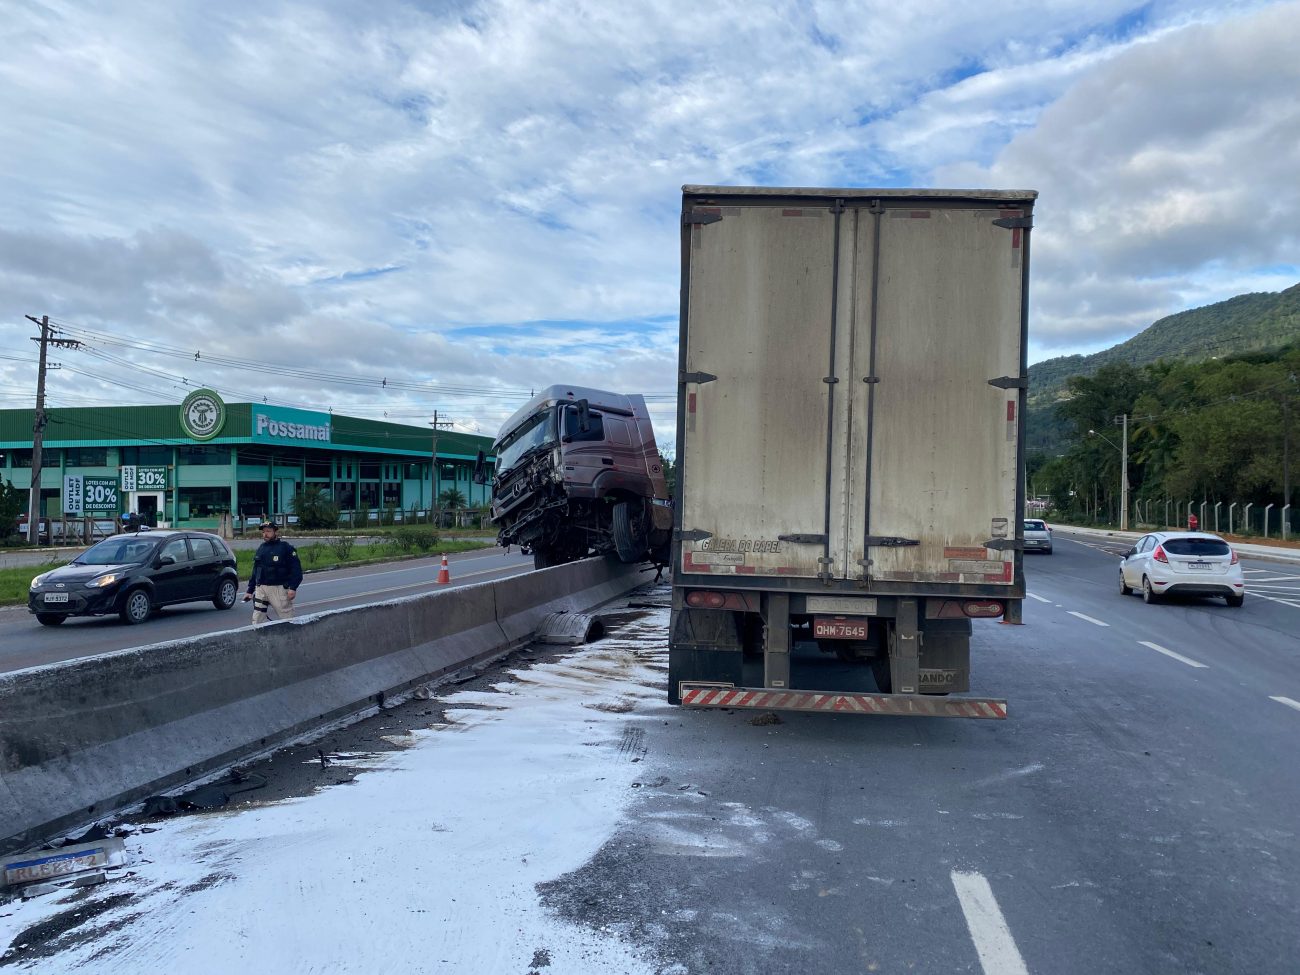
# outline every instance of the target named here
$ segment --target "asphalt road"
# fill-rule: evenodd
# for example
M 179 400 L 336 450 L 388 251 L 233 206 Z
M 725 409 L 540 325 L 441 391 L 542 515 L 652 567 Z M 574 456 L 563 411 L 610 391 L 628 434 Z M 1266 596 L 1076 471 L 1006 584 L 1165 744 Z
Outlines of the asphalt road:
M 251 604 L 240 602 L 224 613 L 203 602 L 167 607 L 139 626 L 124 626 L 116 616 L 73 618 L 56 628 L 41 626 L 25 607 L 0 608 L 0 673 L 115 650 L 241 627 L 250 624 Z M 415 560 L 307 573 L 295 603 L 297 615 L 346 607 L 425 592 L 435 588 L 440 556 Z M 534 568 L 531 557 L 490 549 L 449 556 L 451 587 L 494 580 Z
M 642 724 L 642 793 L 633 816 L 585 867 L 544 888 L 547 904 L 571 921 L 625 934 L 674 971 L 722 973 L 887 972 L 1079 973 L 1293 973 L 1300 969 L 1300 788 L 1295 747 L 1300 723 L 1300 570 L 1248 564 L 1252 591 L 1240 610 L 1209 600 L 1148 606 L 1116 591 L 1117 560 L 1098 543 L 1059 534 L 1054 555 L 1029 559 L 1025 626 L 980 623 L 975 630 L 973 693 L 1009 699 L 1007 722 L 785 714 L 780 725 L 754 725 L 752 713 L 661 711 Z
M 1058 531 L 1055 555 L 1029 558 L 1024 625 L 976 624 L 972 694 L 1007 698 L 1009 720 L 987 721 L 681 710 L 664 701 L 667 609 L 625 609 L 606 618 L 610 639 L 537 664 L 530 653 L 464 687 L 486 724 L 445 723 L 437 701 L 414 700 L 329 737 L 323 749 L 337 758 L 387 742 L 460 754 L 482 738 L 481 754 L 469 760 L 493 795 L 521 795 L 520 805 L 482 806 L 471 790 L 444 790 L 441 774 L 384 766 L 392 803 L 428 806 L 418 834 L 395 833 L 382 815 L 340 849 L 319 851 L 326 862 L 342 862 L 351 852 L 376 858 L 379 883 L 442 821 L 473 822 L 468 848 L 496 851 L 482 885 L 509 939 L 520 905 L 498 897 L 539 898 L 549 915 L 638 954 L 657 975 L 906 972 L 1061 975 L 1288 975 L 1300 969 L 1300 786 L 1295 749 L 1300 719 L 1300 568 L 1247 560 L 1248 597 L 1240 610 L 1213 599 L 1148 605 L 1118 593 L 1116 544 Z M 129 946 L 142 914 L 123 891 L 150 896 L 147 882 L 128 875 L 88 901 L 68 901 L 57 925 L 25 929 L 15 943 L 50 942 L 28 971 L 57 962 L 86 938 Z M 626 783 L 626 804 L 594 855 L 572 871 L 516 890 L 510 876 L 567 829 L 591 789 L 608 779 Z M 245 904 L 220 900 L 254 888 L 230 879 L 231 893 L 159 890 L 158 897 L 193 897 L 178 923 L 199 926 L 203 909 L 227 911 L 255 940 L 278 937 L 280 901 L 297 880 L 275 885 L 274 901 Z M 451 927 L 422 931 L 432 971 L 502 971 L 459 961 L 483 957 Z M 383 884 L 384 912 L 439 911 L 440 872 L 418 885 Z M 551 736 L 493 737 L 485 730 L 532 706 L 553 720 Z M 223 869 L 258 876 L 260 832 L 234 829 Z M 339 971 L 369 971 L 375 943 L 361 929 L 330 958 Z M 324 843 L 307 797 L 277 844 Z M 526 801 L 564 769 L 561 759 L 582 766 L 569 795 Z M 554 967 L 540 951 L 531 970 L 584 973 L 625 968 Z M 314 769 L 313 747 L 267 764 Z M 340 900 L 357 896 L 354 876 L 337 880 Z M 836 679 L 836 665 L 809 660 L 809 672 Z M 462 880 L 466 865 L 452 858 L 439 868 Z M 319 789 L 339 774 L 321 759 Z M 154 857 L 153 836 L 141 836 L 139 856 Z M 80 929 L 102 909 L 111 925 Z

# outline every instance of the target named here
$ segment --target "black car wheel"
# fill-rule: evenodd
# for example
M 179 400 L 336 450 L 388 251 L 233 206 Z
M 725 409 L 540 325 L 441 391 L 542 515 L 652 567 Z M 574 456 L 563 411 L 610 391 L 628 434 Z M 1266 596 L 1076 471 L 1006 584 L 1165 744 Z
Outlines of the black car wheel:
M 229 610 L 234 606 L 237 599 L 238 589 L 236 582 L 229 579 L 223 579 L 220 584 L 213 600 L 214 606 L 220 610 Z
M 1145 603 L 1149 604 L 1153 604 L 1157 602 L 1159 598 L 1154 591 L 1148 578 L 1144 576 L 1142 582 L 1142 597 Z
M 37 613 L 36 617 L 39 623 L 46 626 L 56 626 L 62 624 L 67 617 L 63 614 Z
M 152 610 L 151 602 L 147 592 L 142 589 L 135 589 L 128 593 L 119 614 L 123 622 L 129 625 L 139 624 L 147 620 Z
M 1127 596 L 1132 593 L 1132 588 L 1126 584 L 1122 568 L 1119 573 L 1119 591 L 1121 595 Z
M 1244 594 L 1229 594 L 1224 597 L 1227 605 L 1230 607 L 1239 608 L 1244 604 Z

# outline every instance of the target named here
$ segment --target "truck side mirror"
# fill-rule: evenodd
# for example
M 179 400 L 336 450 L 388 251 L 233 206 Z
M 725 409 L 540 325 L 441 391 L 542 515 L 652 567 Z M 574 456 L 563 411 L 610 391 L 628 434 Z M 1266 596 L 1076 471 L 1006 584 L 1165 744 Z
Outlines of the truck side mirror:
M 473 470 L 472 479 L 475 484 L 482 485 L 487 483 L 485 456 L 483 451 L 479 450 L 477 454 L 476 461 Z
M 576 405 L 578 417 L 579 432 L 586 433 L 590 431 L 589 406 L 589 401 L 585 398 L 577 401 Z

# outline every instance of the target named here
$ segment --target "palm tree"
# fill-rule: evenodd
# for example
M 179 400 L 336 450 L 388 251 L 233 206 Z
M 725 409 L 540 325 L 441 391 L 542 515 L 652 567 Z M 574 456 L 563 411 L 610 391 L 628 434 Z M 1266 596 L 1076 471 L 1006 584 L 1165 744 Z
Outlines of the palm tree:
M 455 513 L 466 507 L 467 502 L 465 496 L 459 489 L 452 487 L 443 490 L 439 495 L 438 500 L 440 510 L 452 513 L 452 521 L 454 524 Z M 443 520 L 440 514 L 439 522 L 443 525 Z M 444 528 L 451 526 L 444 524 Z

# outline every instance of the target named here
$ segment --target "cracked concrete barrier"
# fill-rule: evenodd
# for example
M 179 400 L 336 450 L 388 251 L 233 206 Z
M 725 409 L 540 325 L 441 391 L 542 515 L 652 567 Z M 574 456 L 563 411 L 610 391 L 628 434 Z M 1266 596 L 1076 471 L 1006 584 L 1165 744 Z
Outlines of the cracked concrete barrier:
M 538 621 L 557 609 L 586 610 L 630 590 L 644 580 L 636 568 L 590 559 L 506 579 L 207 635 L 0 675 L 0 853 L 21 849 L 157 793 L 168 790 L 367 710 L 387 696 L 492 657 L 529 638 Z

